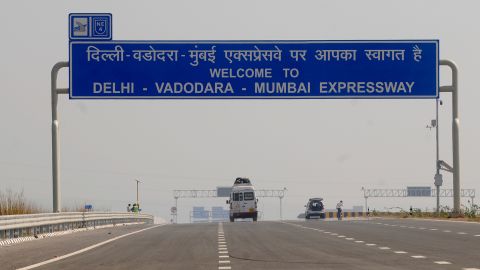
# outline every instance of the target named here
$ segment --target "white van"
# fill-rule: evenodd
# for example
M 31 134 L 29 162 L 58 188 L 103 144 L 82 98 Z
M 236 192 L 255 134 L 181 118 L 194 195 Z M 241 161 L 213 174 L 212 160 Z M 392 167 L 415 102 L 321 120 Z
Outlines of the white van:
M 230 198 L 227 202 L 230 206 L 230 212 L 229 216 L 230 218 L 230 222 L 234 222 L 235 218 L 251 218 L 255 221 L 257 221 L 258 214 L 257 209 L 257 205 L 258 199 L 256 199 L 255 194 L 254 188 L 248 178 L 237 178 L 233 186 L 231 191 Z

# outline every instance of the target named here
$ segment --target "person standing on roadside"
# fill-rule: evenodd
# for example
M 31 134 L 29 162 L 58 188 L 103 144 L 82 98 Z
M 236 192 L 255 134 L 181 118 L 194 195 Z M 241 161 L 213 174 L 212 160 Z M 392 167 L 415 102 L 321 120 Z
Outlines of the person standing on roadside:
M 341 220 L 342 218 L 342 214 L 343 202 L 342 199 L 339 203 L 338 202 L 336 206 L 337 210 L 337 216 L 338 220 Z

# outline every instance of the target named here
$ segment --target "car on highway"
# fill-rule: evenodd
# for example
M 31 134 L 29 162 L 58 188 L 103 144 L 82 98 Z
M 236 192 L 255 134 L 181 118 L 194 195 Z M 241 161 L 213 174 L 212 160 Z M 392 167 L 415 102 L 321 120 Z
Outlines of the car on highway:
M 323 198 L 310 198 L 308 202 L 305 206 L 305 219 L 317 218 L 321 218 L 324 219 L 325 217 L 325 210 L 323 202 Z
M 258 217 L 257 204 L 258 200 L 255 195 L 255 191 L 253 186 L 248 178 L 244 178 L 238 177 L 235 181 L 230 194 L 230 199 L 225 202 L 230 205 L 229 216 L 230 222 L 234 222 L 236 218 L 251 218 L 256 222 Z

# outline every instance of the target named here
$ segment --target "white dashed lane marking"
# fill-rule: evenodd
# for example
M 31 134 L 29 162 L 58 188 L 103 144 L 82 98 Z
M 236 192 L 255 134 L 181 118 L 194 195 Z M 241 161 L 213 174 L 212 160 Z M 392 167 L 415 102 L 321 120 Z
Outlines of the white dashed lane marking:
M 419 255 L 410 256 L 413 258 L 418 259 L 425 259 L 426 257 L 427 256 Z
M 355 238 L 350 237 L 336 233 L 326 231 L 309 227 L 299 226 L 295 224 L 295 226 L 306 229 L 310 229 L 332 235 L 332 236 L 336 236 L 339 238 L 343 238 L 346 240 L 355 240 Z M 409 228 L 414 229 L 425 230 L 436 231 L 439 229 L 435 228 L 416 227 L 412 226 L 408 227 L 404 225 L 400 226 L 401 225 L 393 225 L 380 223 L 376 223 L 378 224 L 395 227 Z M 390 247 L 382 246 L 378 246 L 378 250 L 390 250 L 396 254 L 406 254 L 409 252 L 400 250 L 394 251 Z M 452 263 L 448 261 L 433 261 L 434 264 L 443 265 L 451 265 Z M 365 243 L 366 246 L 377 246 L 377 244 L 371 243 L 366 243 L 361 240 L 356 240 L 355 243 Z M 412 255 L 411 258 L 418 259 L 426 259 L 427 257 L 423 255 Z M 480 270 L 480 268 L 462 268 L 462 270 Z M 468 233 L 462 232 L 457 232 L 457 234 L 464 235 Z M 443 230 L 443 232 L 452 232 L 449 230 Z M 480 237 L 480 234 L 478 234 L 474 237 Z M 289 225 L 294 225 L 293 223 Z M 290 223 L 285 223 L 288 224 Z
M 452 264 L 450 262 L 446 261 L 434 261 L 434 263 L 442 265 L 447 265 Z
M 439 229 L 437 228 L 432 228 L 420 227 L 410 226 L 395 224 L 377 223 L 370 223 L 372 224 L 376 224 L 388 226 L 406 228 L 413 229 L 426 230 L 435 231 L 439 231 Z M 464 232 L 458 232 L 455 234 L 464 235 L 468 235 L 468 233 Z M 448 233 L 453 232 L 450 230 L 442 230 L 442 232 Z M 480 235 L 473 235 L 476 237 L 480 237 Z
M 218 228 L 218 252 L 219 256 L 218 267 L 219 270 L 230 270 L 231 268 L 230 264 L 230 260 L 226 260 L 230 257 L 228 254 L 227 243 L 225 239 L 223 228 L 223 223 L 219 223 Z

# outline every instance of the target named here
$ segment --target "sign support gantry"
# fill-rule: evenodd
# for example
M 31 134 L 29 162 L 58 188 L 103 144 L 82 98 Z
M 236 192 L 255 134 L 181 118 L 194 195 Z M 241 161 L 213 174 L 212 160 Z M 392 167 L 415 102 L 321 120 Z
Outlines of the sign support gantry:
M 431 189 L 430 195 L 426 196 L 409 196 L 408 189 L 368 189 L 362 188 L 363 194 L 365 201 L 365 206 L 368 210 L 368 198 L 373 197 L 382 197 L 386 198 L 403 197 L 437 197 L 437 188 Z M 475 194 L 475 189 L 461 189 L 459 193 L 459 197 L 469 197 L 473 206 L 474 202 Z M 455 189 L 439 189 L 438 197 L 455 197 Z
M 221 198 L 217 194 L 217 190 L 201 190 L 192 189 L 188 190 L 173 190 L 173 197 L 175 201 L 175 208 L 178 214 L 178 199 L 181 198 Z M 283 188 L 284 189 L 255 189 L 256 197 L 261 198 L 271 197 L 275 198 L 279 198 L 280 204 L 280 219 L 283 219 L 282 205 L 282 201 L 286 193 L 287 189 Z M 177 223 L 177 215 L 175 215 L 175 223 Z

